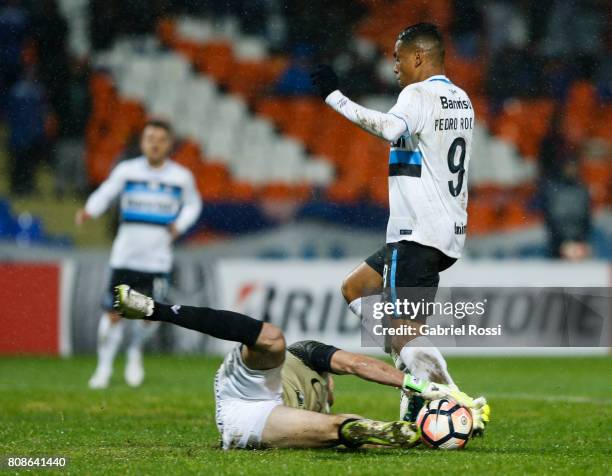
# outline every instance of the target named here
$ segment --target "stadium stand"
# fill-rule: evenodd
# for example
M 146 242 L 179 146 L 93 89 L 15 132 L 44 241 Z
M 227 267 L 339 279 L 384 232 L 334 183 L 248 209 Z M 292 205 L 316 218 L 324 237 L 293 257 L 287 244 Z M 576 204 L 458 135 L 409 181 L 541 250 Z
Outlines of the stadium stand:
M 336 168 L 336 181 L 328 188 L 326 196 L 332 202 L 353 203 L 365 197 L 384 206 L 386 202 L 385 166 L 381 166 L 380 156 L 386 156 L 386 145 L 343 121 L 338 121 L 334 113 L 317 99 L 306 97 L 301 98 L 267 97 L 254 103 L 255 110 L 261 115 L 272 120 L 285 134 L 298 140 L 308 149 L 327 158 Z M 473 170 L 477 171 L 472 177 L 472 184 L 498 184 L 508 187 L 535 179 L 535 167 L 525 162 L 511 146 L 495 138 L 491 138 L 479 125 L 475 144 Z M 195 27 L 194 19 L 179 19 L 175 21 L 167 20 L 160 25 L 160 38 L 170 47 L 174 46 L 187 58 L 198 57 L 197 47 L 193 42 L 198 41 L 197 35 L 188 36 L 191 31 L 211 31 L 210 25 L 203 21 L 200 28 Z M 476 234 L 481 230 L 489 231 L 502 227 L 499 223 L 492 228 L 472 222 Z M 211 73 L 215 80 L 224 85 L 225 76 Z M 385 109 L 389 106 L 370 101 L 370 107 Z M 206 48 L 209 37 L 200 44 L 200 48 Z M 493 165 L 489 158 L 493 153 L 497 161 Z M 496 213 L 500 222 L 505 221 L 503 214 Z M 184 49 L 185 41 L 190 41 L 188 50 Z M 483 206 L 491 208 L 488 199 Z M 265 64 L 265 58 L 259 57 L 259 61 Z M 237 40 L 236 44 L 241 45 L 243 40 Z M 260 70 L 272 69 L 270 65 Z M 265 87 L 266 81 L 258 83 Z M 280 61 L 274 57 L 273 63 Z M 512 220 L 514 227 L 517 220 Z
M 326 186 L 333 178 L 331 167 L 319 158 L 307 156 L 300 144 L 290 138 L 276 135 L 270 121 L 250 115 L 246 105 L 240 97 L 219 93 L 215 84 L 204 76 L 194 75 L 184 58 L 172 52 L 161 52 L 152 40 L 147 53 L 143 53 L 141 46 L 134 46 L 128 42 L 120 43 L 109 53 L 98 59 L 98 67 L 108 67 L 116 81 L 116 93 L 110 78 L 98 77 L 100 85 L 94 94 L 94 111 L 91 121 L 89 151 L 96 151 L 89 161 L 94 181 L 106 176 L 116 154 L 107 154 L 105 149 L 120 150 L 142 124 L 145 109 L 148 114 L 171 118 L 182 141 L 175 156 L 176 160 L 191 168 L 204 181 L 200 189 L 208 200 L 228 200 L 249 198 L 248 185 L 273 191 L 278 184 L 288 185 L 293 198 L 299 198 L 304 186 Z M 102 154 L 111 158 L 101 167 Z
M 59 3 L 69 26 L 68 44 L 72 55 L 91 55 L 96 71 L 91 77 L 92 109 L 86 135 L 88 182 L 99 185 L 115 162 L 133 142 L 147 115 L 165 116 L 173 121 L 180 139 L 174 159 L 194 170 L 201 193 L 209 205 L 241 204 L 261 211 L 258 202 L 295 202 L 294 218 L 325 207 L 308 207 L 309 202 L 345 207 L 346 214 L 364 217 L 345 221 L 378 228 L 383 222 L 369 220 L 364 210 L 387 207 L 385 144 L 341 120 L 317 98 L 307 95 L 278 94 L 274 87 L 293 60 L 289 51 L 310 51 L 310 61 L 323 60 L 341 64 L 345 42 L 329 54 L 299 45 L 313 32 L 305 31 L 278 44 L 263 27 L 266 12 L 253 27 L 227 11 L 202 7 L 199 16 L 181 14 L 186 9 L 170 5 L 164 15 L 151 14 L 151 34 L 120 36 L 127 27 L 113 28 L 113 47 L 102 52 L 91 39 L 92 8 L 87 0 L 63 0 Z M 354 18 L 344 18 L 343 28 L 353 33 L 347 39 L 358 51 L 367 52 L 372 91 L 357 98 L 370 107 L 384 110 L 392 105 L 396 92 L 389 53 L 396 37 L 388 32 L 399 31 L 408 24 L 425 20 L 439 24 L 448 40 L 447 75 L 470 93 L 477 115 L 470 181 L 470 234 L 481 235 L 531 227 L 542 223 L 537 193 L 542 176 L 541 147 L 556 116 L 561 117 L 561 133 L 580 155 L 583 180 L 587 183 L 596 210 L 611 204 L 610 155 L 612 107 L 605 100 L 605 90 L 594 76 L 575 74 L 557 88 L 550 76 L 562 83 L 563 74 L 541 73 L 543 89 L 500 93 L 502 80 L 515 81 L 498 73 L 509 47 L 519 49 L 526 55 L 533 54 L 512 44 L 510 32 L 491 33 L 492 13 L 487 10 L 457 26 L 464 4 L 447 0 L 428 2 L 389 1 L 359 0 L 361 8 Z M 274 10 L 275 20 L 290 26 L 292 19 Z M 533 14 L 521 10 L 519 17 Z

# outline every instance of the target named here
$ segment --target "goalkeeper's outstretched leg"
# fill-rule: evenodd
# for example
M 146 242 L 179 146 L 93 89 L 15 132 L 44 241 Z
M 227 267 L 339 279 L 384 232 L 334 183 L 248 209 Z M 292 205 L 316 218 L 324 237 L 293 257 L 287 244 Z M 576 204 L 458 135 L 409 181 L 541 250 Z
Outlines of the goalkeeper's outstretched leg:
M 292 351 L 311 363 L 309 367 L 287 351 L 283 332 L 277 327 L 238 313 L 188 306 L 170 306 L 156 302 L 151 298 L 135 291 L 125 284 L 116 287 L 116 309 L 126 318 L 168 322 L 222 339 L 242 343 L 227 355 L 215 378 L 216 418 L 224 448 L 311 448 L 328 447 L 343 444 L 349 447 L 356 447 L 367 444 L 402 447 L 411 447 L 419 443 L 419 433 L 414 424 L 402 421 L 390 422 L 375 421 L 355 415 L 332 415 L 327 413 L 332 399 L 328 373 L 354 373 L 364 378 L 399 387 L 403 384 L 403 374 L 390 366 L 375 359 L 342 351 L 333 347 L 307 340 Z M 293 362 L 290 369 L 304 386 L 293 390 L 313 399 L 312 395 L 324 395 L 324 401 L 311 402 L 319 405 L 320 411 L 316 412 L 300 408 L 292 408 L 283 404 L 283 364 L 287 355 L 292 355 Z M 319 393 L 308 388 L 316 379 Z M 328 366 L 318 372 L 312 369 L 318 365 Z

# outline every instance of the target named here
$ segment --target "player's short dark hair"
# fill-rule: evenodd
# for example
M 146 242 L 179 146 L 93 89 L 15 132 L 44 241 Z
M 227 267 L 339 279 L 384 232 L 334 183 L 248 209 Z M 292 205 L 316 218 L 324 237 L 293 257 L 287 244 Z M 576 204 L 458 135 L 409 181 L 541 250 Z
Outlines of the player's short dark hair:
M 402 44 L 409 44 L 421 40 L 432 42 L 436 50 L 436 53 L 440 62 L 444 61 L 445 48 L 444 47 L 444 40 L 442 35 L 437 26 L 431 23 L 422 22 L 410 26 L 406 28 L 399 34 L 398 39 Z
M 149 126 L 164 129 L 168 134 L 171 138 L 173 135 L 173 130 L 171 125 L 170 122 L 164 119 L 158 118 L 152 118 L 147 120 L 145 124 L 145 128 Z

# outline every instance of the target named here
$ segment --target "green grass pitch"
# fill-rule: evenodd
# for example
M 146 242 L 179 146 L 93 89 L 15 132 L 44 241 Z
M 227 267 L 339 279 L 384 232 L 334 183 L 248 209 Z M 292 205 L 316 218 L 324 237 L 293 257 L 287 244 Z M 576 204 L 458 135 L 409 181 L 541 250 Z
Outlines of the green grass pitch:
M 485 438 L 472 440 L 464 451 L 444 452 L 424 449 L 402 450 L 387 449 L 350 451 L 341 449 L 313 450 L 220 451 L 214 419 L 213 377 L 219 358 L 150 356 L 146 359 L 147 379 L 140 389 L 130 389 L 122 380 L 123 363 L 118 361 L 111 388 L 105 391 L 89 391 L 85 385 L 95 364 L 91 356 L 68 359 L 0 358 L 0 456 L 63 456 L 68 458 L 67 467 L 59 472 L 66 474 L 153 474 L 260 475 L 457 474 L 612 474 L 612 358 L 449 358 L 449 366 L 457 382 L 467 393 L 487 395 L 492 407 L 492 421 Z M 386 420 L 396 418 L 399 398 L 396 390 L 360 381 L 352 376 L 337 377 L 335 411 L 359 413 L 369 417 Z

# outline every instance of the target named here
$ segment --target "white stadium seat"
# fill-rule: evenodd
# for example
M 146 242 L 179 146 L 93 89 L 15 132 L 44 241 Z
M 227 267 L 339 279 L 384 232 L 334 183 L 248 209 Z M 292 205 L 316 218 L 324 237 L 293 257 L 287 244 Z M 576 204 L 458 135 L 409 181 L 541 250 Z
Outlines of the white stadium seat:
M 237 58 L 241 60 L 260 60 L 265 59 L 268 53 L 265 42 L 258 37 L 241 37 L 235 44 L 234 51 Z
M 114 76 L 120 94 L 124 97 L 141 101 L 149 113 L 171 119 L 178 135 L 195 141 L 208 159 L 226 164 L 237 179 L 260 185 L 280 181 L 288 183 L 311 183 L 317 186 L 327 185 L 333 181 L 335 170 L 329 163 L 319 158 L 308 158 L 300 142 L 277 134 L 274 126 L 269 120 L 251 115 L 244 101 L 239 97 L 220 93 L 215 83 L 207 77 L 194 73 L 189 63 L 181 55 L 161 51 L 158 44 L 144 39 L 133 41 L 125 39 L 117 42 L 112 50 L 99 55 L 95 61 L 98 66 L 108 69 Z M 181 20 L 180 29 L 193 37 L 202 35 L 199 29 L 213 28 L 217 34 L 220 29 L 226 35 L 236 35 L 236 27 L 230 20 L 214 25 L 203 21 Z M 256 39 L 243 37 L 238 43 L 244 57 L 255 58 L 266 50 L 264 43 Z

